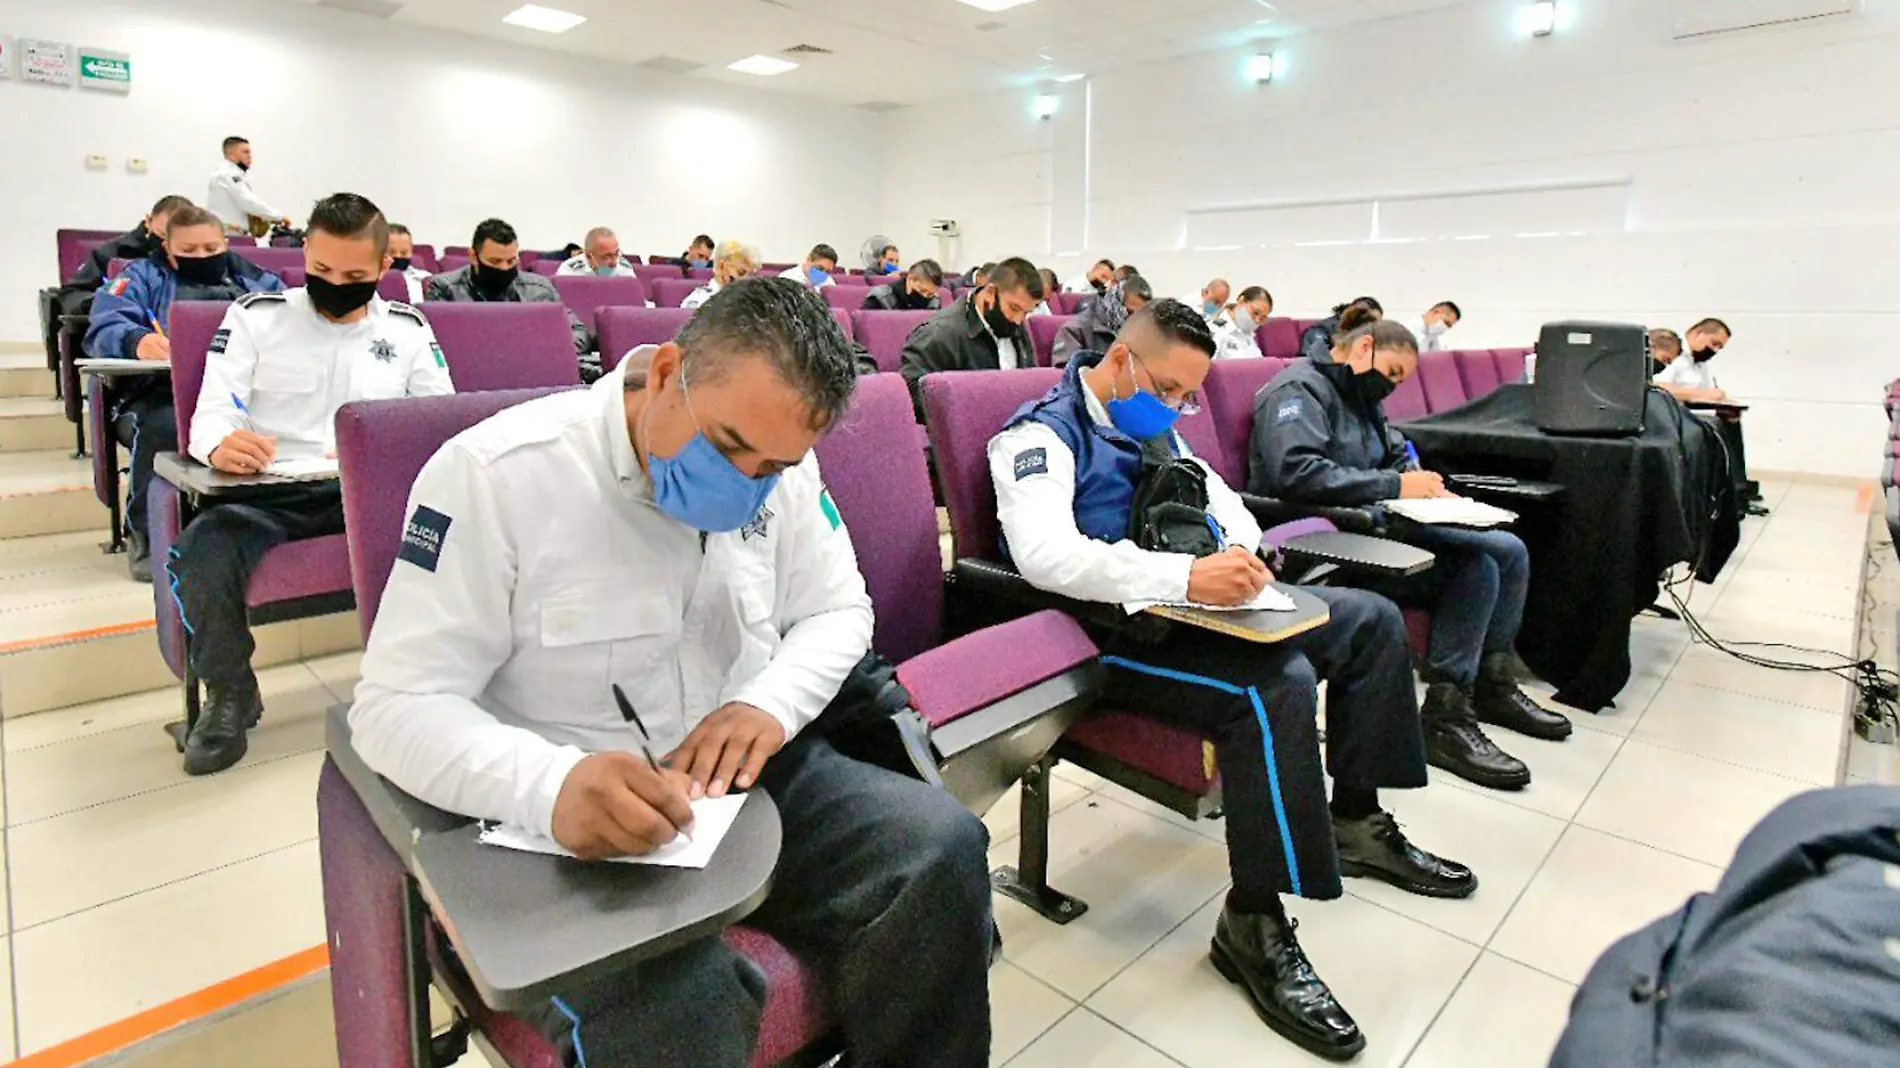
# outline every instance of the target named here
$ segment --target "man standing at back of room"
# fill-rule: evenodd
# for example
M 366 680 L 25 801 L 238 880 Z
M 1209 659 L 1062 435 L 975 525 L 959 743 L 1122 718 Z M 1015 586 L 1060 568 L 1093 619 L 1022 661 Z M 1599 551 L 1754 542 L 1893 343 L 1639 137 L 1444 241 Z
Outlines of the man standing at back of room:
M 234 136 L 223 141 L 223 161 L 211 176 L 205 206 L 222 220 L 227 234 L 247 235 L 260 238 L 268 234 L 273 223 L 288 229 L 291 225 L 290 218 L 267 203 L 252 189 L 248 177 L 253 158 L 250 142 L 245 138 Z
M 559 292 L 547 278 L 520 269 L 520 250 L 516 230 L 502 219 L 490 218 L 479 223 L 471 240 L 469 265 L 432 276 L 424 285 L 425 298 L 430 301 L 537 303 L 562 304 Z M 593 351 L 595 339 L 572 311 L 564 308 L 572 334 L 577 360 Z
M 583 251 L 561 263 L 556 273 L 561 276 L 594 276 L 631 278 L 638 277 L 631 264 L 623 258 L 617 237 L 611 229 L 603 226 L 593 228 L 585 235 Z
M 318 464 L 335 455 L 335 413 L 346 401 L 452 393 L 449 371 L 426 319 L 414 307 L 378 298 L 375 287 L 389 266 L 387 222 L 373 203 L 355 194 L 338 192 L 313 206 L 305 248 L 306 288 L 248 295 L 233 305 L 209 345 L 200 395 L 189 428 L 191 457 L 229 475 L 258 475 L 280 460 Z M 258 563 L 270 549 L 287 542 L 343 532 L 340 485 L 332 478 L 252 490 L 240 498 L 220 498 L 201 511 L 182 532 L 167 563 L 171 589 L 190 639 L 190 663 L 208 691 L 205 706 L 186 739 L 184 769 L 194 776 L 224 770 L 245 756 L 247 731 L 265 710 L 250 663 L 255 647 L 246 612 L 246 590 Z
M 937 372 L 1026 368 L 1034 365 L 1034 347 L 1022 324 L 1043 298 L 1043 281 L 1033 264 L 1024 259 L 1012 257 L 993 266 L 987 284 L 950 304 L 911 333 L 903 349 L 901 371 L 915 398 L 919 397 L 919 383 L 924 375 Z
M 1464 898 L 1477 889 L 1471 870 L 1414 847 L 1380 804 L 1380 788 L 1422 788 L 1428 779 L 1400 611 L 1391 601 L 1359 590 L 1308 588 L 1329 607 L 1330 621 L 1287 642 L 1265 646 L 1179 625 L 1157 644 L 1106 636 L 1104 705 L 1152 715 L 1211 740 L 1219 766 L 1232 885 L 1214 933 L 1211 955 L 1216 970 L 1241 988 L 1266 1024 L 1312 1053 L 1347 1060 L 1365 1046 L 1365 1036 L 1308 962 L 1280 900 L 1282 892 L 1321 900 L 1342 896 L 1341 875 L 1371 877 L 1425 897 Z M 1216 345 L 1197 309 L 1163 299 L 1131 315 L 1107 353 L 1079 353 L 1056 388 L 1018 410 L 987 447 L 1005 552 L 1029 583 L 1045 591 L 1090 602 L 1186 601 L 1230 607 L 1253 601 L 1273 577 L 1259 555 L 1262 531 L 1237 494 L 1189 451 L 1174 427 L 1180 415 L 1194 413 Z M 1195 464 L 1206 478 L 1208 529 L 1218 531 L 1208 555 L 1151 551 L 1127 537 L 1143 467 L 1162 458 Z M 1316 727 L 1317 683 L 1328 682 L 1325 768 Z M 1331 771 L 1334 787 L 1329 806 L 1324 771 Z
M 540 398 L 500 414 L 450 440 L 424 467 L 411 493 L 408 526 L 368 645 L 349 725 L 366 764 L 442 809 L 533 830 L 590 859 L 649 853 L 692 825 L 689 799 L 758 790 L 776 802 L 783 831 L 770 892 L 745 923 L 779 940 L 813 970 L 849 1061 L 860 1068 L 985 1068 L 991 1050 L 987 970 L 992 943 L 984 826 L 942 789 L 841 755 L 814 724 L 871 644 L 873 612 L 848 531 L 831 502 L 812 445 L 844 415 L 853 387 L 851 346 L 824 302 L 789 280 L 762 277 L 724 287 L 666 344 L 644 348 L 589 389 Z M 744 1068 L 753 1054 L 768 986 L 756 967 L 712 935 L 617 974 L 579 982 L 526 1011 L 570 1068 Z M 641 733 L 650 731 L 662 768 L 640 759 Z

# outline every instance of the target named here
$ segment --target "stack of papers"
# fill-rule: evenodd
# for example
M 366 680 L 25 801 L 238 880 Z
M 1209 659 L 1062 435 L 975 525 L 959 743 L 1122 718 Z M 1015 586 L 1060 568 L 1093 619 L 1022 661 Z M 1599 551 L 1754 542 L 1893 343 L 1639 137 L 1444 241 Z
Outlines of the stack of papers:
M 333 458 L 316 458 L 312 459 L 278 459 L 269 464 L 262 473 L 267 476 L 287 479 L 315 481 L 339 477 L 338 461 Z
M 694 821 L 690 841 L 684 836 L 677 837 L 670 843 L 647 855 L 610 858 L 611 862 L 618 863 L 704 869 L 733 825 L 746 798 L 745 794 L 729 794 L 720 798 L 705 798 L 692 802 Z M 494 825 L 484 829 L 478 839 L 485 844 L 526 852 L 572 858 L 574 854 L 551 837 L 518 826 Z
M 1137 614 L 1151 607 L 1172 607 L 1193 608 L 1219 612 L 1237 612 L 1260 611 L 1291 612 L 1298 608 L 1290 597 L 1269 584 L 1252 601 L 1235 605 L 1212 605 L 1183 601 L 1163 601 L 1125 602 L 1124 607 L 1130 615 Z
M 1422 524 L 1450 525 L 1486 528 L 1512 523 L 1518 518 L 1516 513 L 1468 498 L 1454 496 L 1447 497 L 1389 500 L 1380 505 L 1392 513 Z

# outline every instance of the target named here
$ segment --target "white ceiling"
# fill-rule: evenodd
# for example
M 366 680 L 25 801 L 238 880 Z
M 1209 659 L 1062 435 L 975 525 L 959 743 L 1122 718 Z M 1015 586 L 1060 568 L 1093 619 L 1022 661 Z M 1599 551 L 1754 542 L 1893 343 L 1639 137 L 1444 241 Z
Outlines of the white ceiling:
M 846 104 L 939 102 L 946 95 L 1032 85 L 1049 78 L 1088 73 L 1359 22 L 1395 17 L 1470 2 L 1458 0 L 1036 0 L 995 14 L 952 0 L 538 0 L 544 5 L 584 14 L 590 21 L 565 34 L 551 35 L 509 26 L 500 20 L 523 0 L 402 0 L 394 19 L 581 55 L 638 64 L 662 56 L 705 65 L 685 76 L 814 96 Z M 792 55 L 800 69 L 765 79 L 727 71 L 726 64 L 756 53 L 775 55 L 802 43 L 832 49 L 833 55 Z M 347 9 L 362 0 L 306 0 Z M 392 7 L 390 0 L 371 0 L 370 6 Z

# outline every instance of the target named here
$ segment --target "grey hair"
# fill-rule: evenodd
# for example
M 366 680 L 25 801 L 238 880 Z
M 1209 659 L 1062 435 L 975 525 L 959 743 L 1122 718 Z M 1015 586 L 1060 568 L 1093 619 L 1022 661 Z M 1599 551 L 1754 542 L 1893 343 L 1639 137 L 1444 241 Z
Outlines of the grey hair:
M 736 260 L 745 263 L 754 273 L 761 268 L 761 258 L 755 247 L 739 241 L 729 239 L 720 243 L 714 255 L 714 263 Z
M 605 226 L 598 226 L 589 230 L 584 237 L 583 245 L 592 246 L 597 240 L 616 237 L 614 231 Z
M 699 309 L 677 335 L 684 375 L 692 382 L 719 381 L 743 357 L 763 358 L 801 396 L 810 410 L 812 428 L 821 430 L 834 424 L 847 411 L 857 376 L 853 348 L 824 299 L 793 279 L 751 277 L 725 286 Z

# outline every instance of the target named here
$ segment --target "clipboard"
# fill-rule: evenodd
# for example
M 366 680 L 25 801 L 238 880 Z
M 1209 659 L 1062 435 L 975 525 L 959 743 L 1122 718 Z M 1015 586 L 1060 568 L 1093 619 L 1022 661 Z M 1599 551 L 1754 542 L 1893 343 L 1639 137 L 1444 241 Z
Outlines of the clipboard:
M 1187 606 L 1159 605 L 1148 607 L 1144 612 L 1176 623 L 1200 628 L 1257 644 L 1278 644 L 1322 626 L 1330 620 L 1330 611 L 1326 603 L 1300 587 L 1276 582 L 1271 585 L 1294 601 L 1296 608 L 1293 612 L 1260 611 L 1230 612 Z

